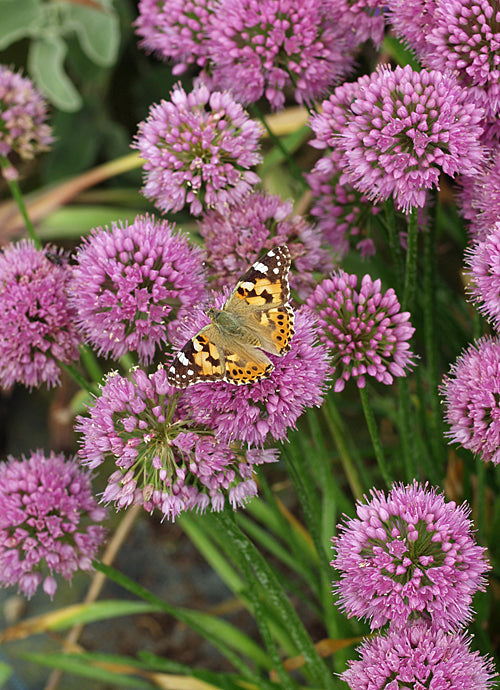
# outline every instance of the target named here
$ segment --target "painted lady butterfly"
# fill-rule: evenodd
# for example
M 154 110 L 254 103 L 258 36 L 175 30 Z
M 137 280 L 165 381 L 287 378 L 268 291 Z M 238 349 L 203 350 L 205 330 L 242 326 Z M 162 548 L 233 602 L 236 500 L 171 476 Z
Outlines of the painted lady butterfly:
M 248 269 L 240 279 L 221 310 L 213 308 L 206 310 L 211 323 L 200 330 L 175 356 L 168 373 L 168 381 L 173 387 L 184 388 L 197 382 L 223 380 L 232 384 L 248 384 L 269 376 L 275 367 L 263 351 L 280 356 L 289 351 L 294 331 L 294 313 L 288 301 L 290 296 L 288 277 L 291 261 L 290 252 L 285 245 L 271 250 Z

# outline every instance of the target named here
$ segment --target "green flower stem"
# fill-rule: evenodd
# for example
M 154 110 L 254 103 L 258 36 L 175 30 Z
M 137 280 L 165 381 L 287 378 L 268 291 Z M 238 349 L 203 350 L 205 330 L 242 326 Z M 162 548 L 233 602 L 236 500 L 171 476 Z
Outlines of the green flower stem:
M 429 228 L 424 234 L 423 279 L 423 306 L 424 340 L 427 365 L 428 382 L 430 397 L 430 414 L 429 418 L 430 436 L 430 442 L 434 460 L 432 467 L 438 466 L 442 463 L 443 447 L 442 413 L 438 390 L 439 382 L 437 355 L 436 313 L 435 309 L 436 273 L 436 237 L 435 222 L 434 219 Z
M 17 205 L 25 223 L 26 229 L 30 237 L 33 241 L 37 249 L 41 249 L 42 245 L 36 234 L 34 227 L 28 215 L 23 196 L 18 183 L 16 179 L 10 179 L 7 175 L 5 178 L 9 186 L 13 198 Z M 11 168 L 11 166 L 7 158 L 0 156 L 0 164 L 3 169 Z
M 275 135 L 271 128 L 269 126 L 263 114 L 256 104 L 253 104 L 250 109 L 253 115 L 261 121 L 268 134 L 269 138 L 282 153 L 286 160 L 290 171 L 294 177 L 300 184 L 304 191 L 308 189 L 308 186 L 303 176 L 301 169 L 284 145 L 279 137 Z
M 391 252 L 396 274 L 396 278 L 397 294 L 401 291 L 403 284 L 403 260 L 399 235 L 397 231 L 396 220 L 396 213 L 393 199 L 390 197 L 384 204 L 385 227 L 388 234 L 389 247 Z
M 59 362 L 60 365 L 77 384 L 83 389 L 90 393 L 97 394 L 98 391 L 97 386 L 95 383 L 88 382 L 82 375 L 74 365 L 66 364 Z
M 361 499 L 363 495 L 363 489 L 361 479 L 347 446 L 344 436 L 344 430 L 341 429 L 342 422 L 337 407 L 330 394 L 326 399 L 322 407 L 327 425 L 338 450 L 348 483 L 355 499 Z
M 477 463 L 477 512 L 476 523 L 479 539 L 483 543 L 485 543 L 486 537 L 485 531 L 486 521 L 486 464 L 483 460 L 478 458 Z
M 86 345 L 82 344 L 79 348 L 81 360 L 85 368 L 94 384 L 100 383 L 103 379 L 104 373 L 94 352 Z
M 246 562 L 246 568 L 251 569 L 256 584 L 260 588 L 262 596 L 266 598 L 279 614 L 283 625 L 292 639 L 297 648 L 297 652 L 303 655 L 306 665 L 304 671 L 309 673 L 313 681 L 324 690 L 333 690 L 334 686 L 333 675 L 325 662 L 320 656 L 291 603 L 284 591 L 281 583 L 263 555 L 238 527 L 230 512 L 224 511 L 214 516 L 220 527 L 230 542 L 232 550 L 237 554 L 239 560 Z M 275 666 L 278 671 L 280 666 Z M 272 650 L 268 648 L 270 655 Z
M 418 208 L 413 208 L 410 212 L 408 222 L 408 229 L 407 248 L 404 287 L 402 309 L 412 311 L 416 287 L 417 271 L 417 260 L 418 256 L 417 251 L 418 227 Z
M 376 458 L 383 478 L 388 488 L 390 488 L 393 483 L 384 454 L 374 416 L 369 401 L 366 388 L 358 388 L 365 417 L 371 438 Z
M 403 449 L 403 456 L 405 479 L 408 482 L 412 481 L 415 477 L 416 460 L 415 453 L 415 445 L 413 435 L 414 418 L 412 417 L 411 406 L 411 396 L 408 377 L 400 377 L 398 381 L 399 413 L 399 426 Z

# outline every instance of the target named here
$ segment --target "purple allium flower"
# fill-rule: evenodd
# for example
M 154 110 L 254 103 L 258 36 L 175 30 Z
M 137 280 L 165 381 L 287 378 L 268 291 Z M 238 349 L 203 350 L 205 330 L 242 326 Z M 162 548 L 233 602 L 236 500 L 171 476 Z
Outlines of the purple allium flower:
M 340 571 L 340 580 L 334 584 L 339 606 L 348 616 L 368 619 L 373 630 L 390 621 L 393 628 L 405 628 L 410 619 L 420 618 L 432 623 L 434 627 L 450 631 L 470 621 L 472 597 L 477 590 L 485 590 L 484 574 L 490 567 L 484 555 L 485 549 L 477 545 L 471 535 L 471 521 L 467 518 L 470 512 L 466 504 L 458 507 L 454 501 L 446 502 L 443 495 L 414 481 L 412 485 L 394 484 L 387 497 L 382 491 L 371 489 L 371 501 L 357 502 L 357 518 L 345 518 L 344 524 L 338 526 L 340 534 L 332 539 L 336 555 L 331 565 Z
M 140 0 L 138 7 L 139 15 L 135 23 L 137 34 L 143 38 L 139 45 L 148 51 L 153 52 L 163 59 L 172 59 L 175 64 L 172 71 L 174 75 L 182 74 L 189 64 L 194 63 L 201 67 L 205 65 L 207 54 L 206 30 L 214 4 L 213 0 L 155 0 Z
M 353 64 L 351 53 L 354 42 L 354 32 L 340 25 L 341 13 L 323 0 L 222 0 L 217 5 L 208 30 L 209 38 L 209 54 L 212 61 L 214 83 L 219 88 L 231 90 L 239 101 L 245 104 L 256 102 L 264 96 L 275 110 L 284 106 L 286 90 L 293 89 L 294 98 L 300 103 L 312 101 L 326 92 L 328 88 L 348 72 Z
M 369 200 L 367 196 L 356 190 L 347 182 L 341 183 L 340 180 L 343 176 L 341 166 L 329 155 L 319 159 L 310 173 L 305 176 L 311 188 L 313 199 L 310 214 L 318 220 L 318 227 L 322 232 L 326 240 L 332 247 L 338 260 L 342 258 L 348 252 L 350 244 L 365 258 L 375 253 L 375 247 L 373 241 L 369 235 L 371 222 L 374 216 L 382 210 L 381 206 Z
M 4 65 L 0 65 L 0 155 L 6 159 L 13 153 L 17 154 L 23 159 L 31 159 L 39 152 L 48 150 L 53 141 L 50 126 L 44 123 L 47 117 L 47 104 L 30 79 L 22 76 Z M 14 172 L 14 168 L 9 165 L 8 172 L 10 179 L 17 176 Z
M 500 14 L 497 0 L 438 0 L 434 14 L 432 30 L 426 35 L 427 49 L 422 58 L 427 66 L 443 72 L 450 71 L 454 73 L 461 84 L 473 90 L 473 97 L 483 105 L 488 117 L 496 116 L 500 107 Z
M 451 427 L 446 435 L 454 442 L 470 450 L 487 462 L 500 463 L 500 338 L 483 337 L 470 346 L 461 354 L 444 379 L 441 389 L 445 404 L 445 418 Z
M 235 276 L 242 275 L 246 268 L 261 255 L 262 251 L 285 244 L 289 247 L 293 263 L 293 271 L 290 275 L 290 284 L 304 300 L 316 283 L 313 273 L 327 273 L 333 269 L 333 261 L 328 251 L 321 247 L 322 237 L 321 233 L 305 221 L 301 216 L 293 215 L 293 207 L 291 201 L 282 201 L 279 196 L 251 193 L 239 204 L 232 206 L 224 215 L 212 210 L 204 215 L 199 225 L 200 233 L 204 239 L 209 270 L 213 277 L 213 285 L 221 287 L 234 283 Z
M 463 634 L 447 634 L 443 630 L 435 629 L 420 622 L 413 624 L 402 630 L 390 629 L 386 635 L 378 635 L 364 642 L 358 649 L 361 659 L 349 662 L 349 668 L 340 676 L 352 690 L 397 690 L 401 688 L 436 690 L 487 690 L 493 687 L 493 681 L 497 677 L 492 660 L 470 650 L 470 639 Z
M 318 343 L 314 315 L 307 310 L 300 309 L 295 312 L 294 333 L 290 351 L 282 357 L 269 356 L 275 366 L 269 377 L 248 385 L 237 386 L 221 381 L 213 383 L 203 382 L 191 386 L 182 392 L 181 405 L 197 422 L 215 429 L 218 438 L 228 442 L 235 440 L 261 447 L 268 439 L 283 440 L 289 428 L 295 428 L 296 421 L 306 408 L 320 405 L 323 399 L 330 370 L 326 348 Z M 180 325 L 176 340 L 180 347 L 209 321 L 201 309 Z M 223 296 L 218 296 L 215 306 L 220 309 L 224 302 Z
M 461 191 L 459 201 L 463 215 L 469 222 L 469 231 L 473 240 L 484 240 L 494 225 L 500 218 L 500 148 L 498 144 L 492 151 L 491 160 L 485 170 L 476 176 L 468 176 L 464 175 L 460 177 Z
M 129 351 L 138 352 L 139 362 L 150 363 L 157 347 L 167 340 L 167 317 L 172 318 L 172 309 L 183 310 L 199 303 L 205 293 L 201 251 L 188 243 L 187 237 L 174 232 L 174 226 L 166 221 L 158 221 L 146 215 L 136 217 L 132 224 L 113 223 L 111 229 L 96 228 L 84 242 L 77 255 L 70 288 L 70 299 L 77 315 L 77 322 L 86 339 L 102 354 L 118 358 Z
M 5 389 L 18 382 L 30 388 L 46 383 L 49 387 L 60 383 L 60 364 L 70 364 L 79 358 L 78 346 L 80 341 L 77 333 L 74 314 L 69 306 L 66 291 L 70 277 L 66 256 L 50 246 L 38 251 L 31 240 L 22 240 L 16 244 L 9 244 L 0 254 L 0 321 L 2 325 L 0 331 L 0 385 Z M 50 259 L 51 254 L 57 257 L 57 261 Z
M 453 177 L 459 173 L 476 174 L 483 159 L 483 148 L 479 140 L 483 130 L 481 123 L 484 113 L 482 108 L 468 101 L 467 89 L 460 87 L 452 77 L 436 71 L 414 71 L 409 65 L 395 68 L 381 67 L 373 74 L 364 76 L 348 89 L 343 86 L 330 97 L 331 102 L 321 121 L 321 133 L 316 146 L 337 145 L 343 153 L 342 160 L 347 166 L 346 174 L 339 179 L 341 183 L 347 181 L 371 199 L 383 201 L 393 196 L 397 208 L 406 212 L 413 207 L 424 207 L 427 188 L 439 187 L 439 177 L 442 171 Z
M 238 203 L 260 179 L 250 168 L 261 162 L 261 156 L 258 152 L 261 126 L 249 118 L 247 114 L 228 92 L 211 92 L 202 84 L 187 95 L 179 84 L 171 93 L 171 101 L 164 101 L 151 107 L 149 118 L 139 124 L 139 132 L 133 145 L 146 160 L 144 195 L 163 211 L 179 211 L 188 203 L 192 215 L 198 215 L 213 207 L 223 214 L 231 204 Z
M 356 44 L 369 40 L 370 38 L 377 47 L 381 45 L 384 37 L 385 23 L 384 12 L 387 4 L 387 0 L 336 0 L 335 7 L 339 21 L 345 31 L 354 32 Z M 328 11 L 332 11 L 330 3 Z
M 150 512 L 156 507 L 169 519 L 174 520 L 184 510 L 203 512 L 209 507 L 214 511 L 223 510 L 227 497 L 233 508 L 244 505 L 248 499 L 257 493 L 257 486 L 254 480 L 254 466 L 266 462 L 273 462 L 277 459 L 275 450 L 243 452 L 215 437 L 210 429 L 194 426 L 189 406 L 184 406 L 184 413 L 178 409 L 176 390 L 168 385 L 166 371 L 161 366 L 149 377 L 144 371 L 136 369 L 129 380 L 115 373 L 108 375 L 100 395 L 89 408 L 89 417 L 78 417 L 76 429 L 83 434 L 82 447 L 79 453 L 84 463 L 94 468 L 109 460 L 115 463 L 117 470 L 110 475 L 102 500 L 114 503 L 119 509 L 132 504 L 141 504 Z
M 51 453 L 48 457 L 40 450 L 32 453 L 30 457 L 19 460 L 11 457 L 5 462 L 0 464 L 0 586 L 16 585 L 29 599 L 43 581 L 43 590 L 52 598 L 57 586 L 54 573 L 69 580 L 77 569 L 92 570 L 91 563 L 105 537 L 105 528 L 92 523 L 101 522 L 106 516 L 107 510 L 99 508 L 92 494 L 89 473 L 81 468 L 75 459 L 65 460 L 64 455 Z
M 320 341 L 328 346 L 333 357 L 334 370 L 337 374 L 334 390 L 339 393 L 351 377 L 356 378 L 357 387 L 362 388 L 366 385 L 366 376 L 372 376 L 381 383 L 391 385 L 394 377 L 406 376 L 406 370 L 413 365 L 413 356 L 408 343 L 415 330 L 409 322 L 410 312 L 402 312 L 395 293 L 392 287 L 382 294 L 380 278 L 374 281 L 368 274 L 362 278 L 361 289 L 357 290 L 357 275 L 340 271 L 318 285 L 306 304 L 319 315 Z
M 390 21 L 397 36 L 403 39 L 406 44 L 415 52 L 418 57 L 425 55 L 428 50 L 427 37 L 432 30 L 435 24 L 435 18 L 436 6 L 440 0 L 387 0 L 387 6 L 389 11 Z
M 471 281 L 468 286 L 471 297 L 478 309 L 488 320 L 492 322 L 497 331 L 500 330 L 500 222 L 496 222 L 484 240 L 479 241 L 471 248 L 467 250 L 465 256 L 467 265 L 470 272 Z

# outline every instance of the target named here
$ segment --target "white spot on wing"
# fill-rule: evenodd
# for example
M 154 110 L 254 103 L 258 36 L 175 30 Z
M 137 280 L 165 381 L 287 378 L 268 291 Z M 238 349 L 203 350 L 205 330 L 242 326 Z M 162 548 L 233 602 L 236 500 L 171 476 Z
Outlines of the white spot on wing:
M 268 272 L 268 266 L 262 263 L 262 262 L 258 262 L 254 264 L 254 269 L 264 274 Z

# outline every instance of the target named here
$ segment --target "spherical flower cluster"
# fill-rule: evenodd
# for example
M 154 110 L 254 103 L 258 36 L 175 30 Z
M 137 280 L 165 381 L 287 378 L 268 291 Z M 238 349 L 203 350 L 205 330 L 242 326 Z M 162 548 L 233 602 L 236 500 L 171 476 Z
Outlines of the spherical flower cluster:
M 224 214 L 213 211 L 204 215 L 199 225 L 200 233 L 204 239 L 209 270 L 213 277 L 213 285 L 220 287 L 231 285 L 263 251 L 286 243 L 290 251 L 293 263 L 293 270 L 290 274 L 290 284 L 303 300 L 309 294 L 316 282 L 314 273 L 327 273 L 334 267 L 330 253 L 321 246 L 322 237 L 320 233 L 300 216 L 294 215 L 291 201 L 283 201 L 279 196 L 251 193 L 239 204 L 233 206 Z
M 349 71 L 352 65 L 351 53 L 354 41 L 354 32 L 340 25 L 340 12 L 320 0 L 223 0 L 217 4 L 208 32 L 214 83 L 219 88 L 231 90 L 239 101 L 245 104 L 256 102 L 264 96 L 275 110 L 284 107 L 286 91 L 291 88 L 297 102 L 310 102 L 325 93 L 327 89 Z
M 295 428 L 296 421 L 306 408 L 320 405 L 323 399 L 330 370 L 326 348 L 318 343 L 314 316 L 302 308 L 295 312 L 295 330 L 290 351 L 281 357 L 268 355 L 275 367 L 269 377 L 248 385 L 236 385 L 221 381 L 214 383 L 198 383 L 187 388 L 183 393 L 181 404 L 197 422 L 215 429 L 218 438 L 228 442 L 236 440 L 260 447 L 269 439 L 284 440 L 289 428 Z M 186 320 L 178 332 L 177 341 L 180 347 L 209 320 L 200 309 L 191 320 Z M 217 308 L 221 308 L 224 300 L 220 295 L 215 301 Z
M 459 86 L 451 76 L 435 71 L 415 71 L 408 65 L 394 68 L 381 67 L 374 74 L 361 77 L 348 91 L 342 87 L 330 97 L 331 104 L 321 120 L 322 146 L 336 144 L 342 154 L 341 163 L 347 174 L 339 179 L 341 183 L 347 181 L 371 199 L 383 201 L 393 196 L 396 207 L 406 212 L 413 207 L 424 207 L 426 190 L 439 186 L 439 177 L 442 171 L 453 177 L 459 173 L 476 174 L 483 160 L 483 148 L 479 141 L 482 131 L 483 108 L 471 103 L 466 89 Z
M 103 355 L 119 358 L 129 351 L 137 352 L 140 362 L 150 363 L 157 349 L 167 338 L 166 318 L 175 314 L 198 303 L 204 297 L 203 263 L 201 251 L 188 243 L 187 237 L 175 232 L 173 226 L 165 221 L 158 221 L 146 215 L 137 217 L 132 224 L 112 224 L 111 229 L 96 228 L 84 241 L 77 255 L 70 288 L 70 299 L 77 315 L 77 322 L 86 339 Z
M 427 47 L 423 59 L 427 66 L 443 72 L 450 71 L 456 74 L 460 83 L 474 90 L 474 98 L 484 106 L 488 117 L 495 117 L 500 107 L 500 54 L 498 47 L 500 36 L 500 17 L 496 0 L 457 0 L 453 2 L 437 2 L 431 31 L 426 35 Z
M 347 683 L 352 690 L 374 690 L 406 688 L 427 688 L 431 690 L 487 690 L 493 687 L 493 681 L 497 677 L 492 661 L 470 650 L 470 639 L 461 634 L 449 634 L 419 622 L 413 624 L 402 630 L 389 630 L 386 635 L 378 635 L 364 643 L 359 649 L 360 660 L 349 662 L 349 668 L 341 675 L 341 679 Z
M 358 388 L 366 386 L 366 376 L 371 376 L 381 383 L 391 385 L 394 377 L 406 376 L 406 371 L 412 364 L 413 355 L 408 344 L 415 330 L 409 322 L 410 312 L 402 312 L 393 288 L 382 293 L 380 279 L 373 281 L 369 275 L 363 276 L 360 291 L 356 289 L 358 276 L 340 271 L 318 285 L 306 304 L 319 315 L 320 341 L 328 346 L 333 357 L 334 370 L 337 374 L 334 390 L 339 393 L 351 377 L 356 378 Z
M 496 329 L 500 330 L 500 222 L 496 222 L 485 239 L 478 242 L 466 252 L 466 263 L 470 272 L 469 292 L 478 309 L 487 319 L 493 323 Z
M 396 35 L 404 40 L 407 45 L 415 52 L 418 57 L 425 55 L 428 49 L 427 38 L 434 26 L 436 8 L 439 0 L 387 0 L 387 7 L 389 11 L 389 16 L 392 27 Z
M 354 41 L 356 45 L 371 39 L 378 48 L 381 45 L 384 37 L 385 25 L 385 19 L 384 14 L 387 3 L 387 0 L 336 0 L 335 5 L 335 9 L 339 21 L 346 32 L 354 33 Z
M 106 510 L 98 507 L 91 490 L 90 475 L 80 467 L 76 459 L 66 460 L 62 454 L 45 456 L 42 451 L 35 451 L 29 458 L 20 460 L 9 458 L 7 462 L 0 463 L 0 585 L 5 586 L 17 585 L 20 592 L 30 598 L 41 584 L 45 592 L 52 597 L 58 586 L 53 574 L 60 575 L 69 581 L 77 569 L 89 570 L 105 535 L 104 528 L 96 524 L 105 518 Z
M 60 383 L 60 363 L 69 364 L 79 358 L 78 347 L 80 340 L 76 330 L 75 317 L 68 303 L 66 289 L 70 278 L 66 257 L 56 249 L 48 247 L 39 251 L 31 241 L 24 240 L 8 246 L 0 253 L 0 321 L 2 325 L 0 331 L 0 385 L 5 389 L 18 382 L 30 388 L 46 383 L 49 387 Z
M 319 159 L 310 173 L 305 176 L 311 189 L 313 200 L 310 212 L 317 220 L 317 226 L 333 249 L 337 258 L 340 259 L 348 253 L 351 243 L 364 259 L 375 253 L 375 247 L 370 235 L 370 227 L 374 216 L 381 212 L 381 206 L 369 200 L 366 195 L 358 191 L 347 182 L 341 183 L 340 180 L 343 176 L 342 169 L 332 156 L 328 155 Z
M 469 222 L 468 230 L 473 240 L 483 240 L 500 217 L 500 149 L 497 145 L 492 151 L 491 160 L 485 170 L 475 176 L 462 175 L 460 179 L 461 186 L 460 203 L 462 213 Z
M 205 210 L 214 208 L 224 213 L 231 204 L 240 202 L 260 178 L 250 169 L 262 160 L 258 152 L 261 129 L 259 124 L 251 120 L 243 109 L 228 92 L 209 92 L 208 87 L 201 85 L 187 95 L 180 85 L 172 91 L 170 100 L 152 106 L 147 120 L 139 124 L 139 130 L 134 145 L 146 161 L 144 165 L 145 177 L 144 195 L 151 200 L 163 211 L 179 211 L 188 203 L 192 215 L 199 215 Z
M 482 337 L 461 354 L 444 380 L 441 389 L 445 404 L 445 418 L 450 426 L 447 436 L 454 442 L 478 455 L 486 462 L 500 463 L 500 338 Z
M 208 48 L 206 37 L 206 30 L 214 4 L 213 0 L 145 0 L 140 0 L 138 7 L 139 15 L 135 23 L 137 33 L 142 39 L 140 45 L 148 51 L 153 52 L 163 59 L 172 59 L 175 64 L 171 72 L 175 75 L 181 74 L 189 64 L 195 63 L 199 66 L 205 66 Z
M 108 376 L 100 394 L 89 409 L 89 417 L 78 416 L 76 429 L 83 434 L 80 455 L 84 463 L 93 469 L 110 459 L 118 468 L 110 475 L 103 499 L 107 502 L 114 502 L 118 509 L 133 504 L 141 504 L 148 512 L 157 507 L 166 518 L 173 520 L 183 511 L 192 510 L 203 512 L 209 507 L 214 511 L 223 510 L 227 497 L 233 508 L 244 505 L 246 501 L 258 492 L 253 476 L 255 465 L 277 460 L 274 450 L 241 452 L 234 446 L 230 446 L 214 436 L 210 429 L 197 427 L 192 422 L 190 411 L 180 412 L 177 406 L 176 390 L 168 386 L 166 370 L 160 368 L 149 376 L 139 368 L 132 373 L 130 380 L 114 373 Z
M 11 153 L 15 153 L 23 159 L 31 159 L 39 152 L 48 150 L 53 141 L 50 126 L 45 123 L 47 116 L 47 104 L 41 95 L 35 88 L 31 80 L 22 76 L 3 65 L 0 65 L 0 156 L 7 160 Z M 13 165 L 2 165 L 10 179 L 17 177 L 17 172 Z
M 408 486 L 394 485 L 387 497 L 382 491 L 371 490 L 371 501 L 357 504 L 357 519 L 346 518 L 345 523 L 339 526 L 339 535 L 332 539 L 336 555 L 331 565 L 340 571 L 340 579 L 334 586 L 340 607 L 348 616 L 368 619 L 373 630 L 390 622 L 393 629 L 404 629 L 410 619 L 422 619 L 435 627 L 448 631 L 463 625 L 470 619 L 472 595 L 478 590 L 483 590 L 485 585 L 483 574 L 490 568 L 484 554 L 485 549 L 477 545 L 471 535 L 471 522 L 468 518 L 469 511 L 465 504 L 459 507 L 453 502 L 446 502 L 444 496 L 415 482 Z

